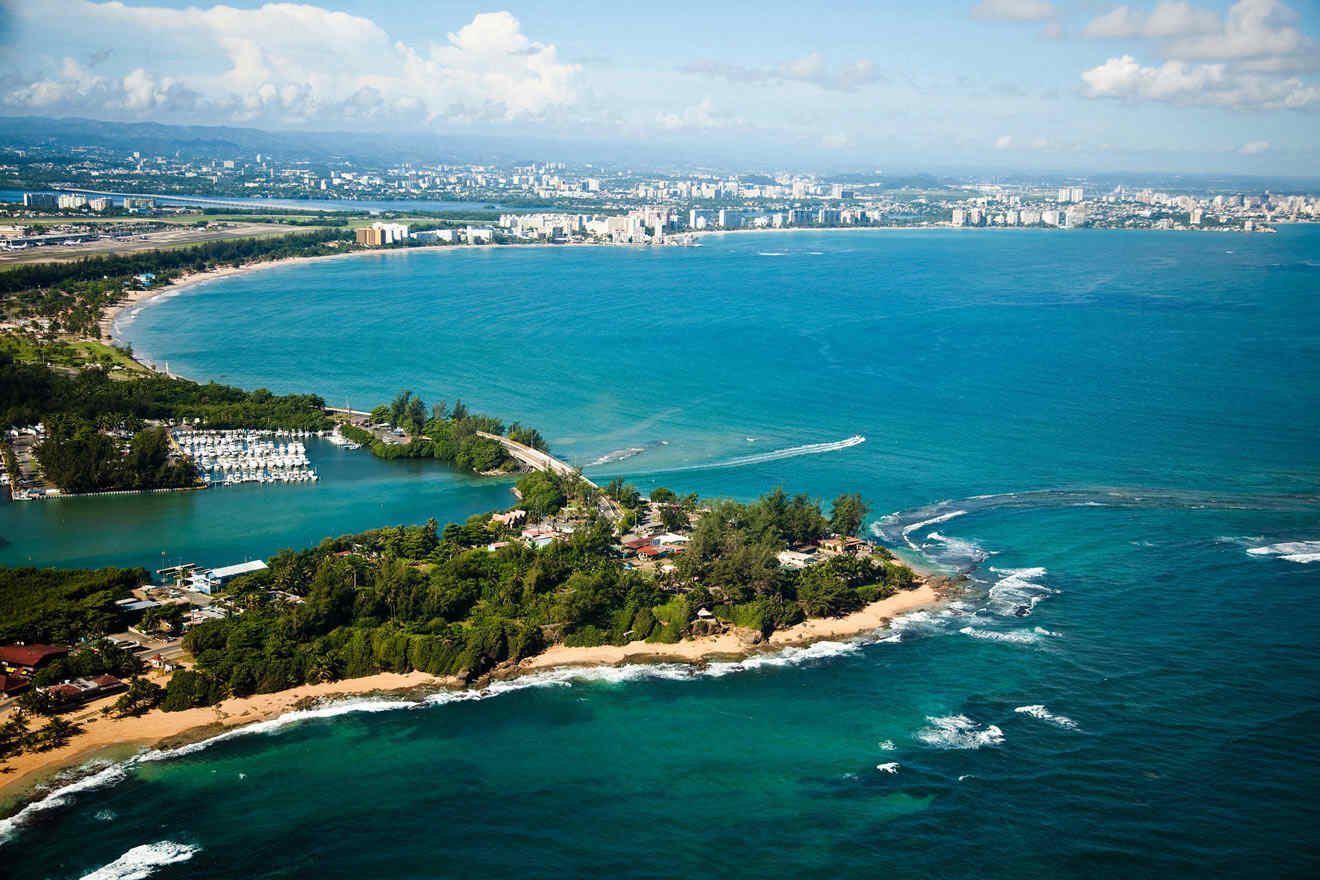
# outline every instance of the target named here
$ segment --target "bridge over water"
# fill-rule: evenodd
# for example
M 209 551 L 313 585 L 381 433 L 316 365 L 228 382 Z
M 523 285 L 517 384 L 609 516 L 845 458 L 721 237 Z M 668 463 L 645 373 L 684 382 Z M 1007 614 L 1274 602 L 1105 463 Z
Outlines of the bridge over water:
M 533 469 L 555 473 L 562 476 L 574 477 L 583 481 L 593 488 L 600 489 L 595 483 L 585 477 L 579 470 L 549 454 L 503 436 L 477 430 L 477 435 L 497 442 L 516 460 Z

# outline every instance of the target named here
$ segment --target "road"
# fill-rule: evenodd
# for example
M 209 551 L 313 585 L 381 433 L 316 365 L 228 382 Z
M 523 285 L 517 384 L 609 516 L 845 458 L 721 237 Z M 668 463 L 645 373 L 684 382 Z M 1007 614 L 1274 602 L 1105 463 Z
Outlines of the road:
M 623 514 L 616 503 L 599 492 L 600 487 L 582 474 L 579 470 L 547 453 L 530 447 L 506 437 L 478 430 L 477 435 L 497 442 L 515 459 L 521 463 L 536 470 L 546 471 L 580 480 L 598 491 L 599 507 L 603 516 L 616 524 Z

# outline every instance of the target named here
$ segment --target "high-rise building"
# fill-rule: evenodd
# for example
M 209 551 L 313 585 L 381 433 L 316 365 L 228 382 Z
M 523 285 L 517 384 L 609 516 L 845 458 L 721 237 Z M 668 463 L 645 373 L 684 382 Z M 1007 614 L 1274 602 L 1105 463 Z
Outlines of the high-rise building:
M 966 211 L 962 209 L 956 208 L 952 212 L 952 218 L 951 222 L 953 227 L 961 227 L 965 225 L 966 221 Z
M 60 210 L 75 210 L 86 206 L 88 202 L 87 198 L 81 194 L 62 193 L 57 196 L 57 205 Z
M 55 210 L 58 206 L 57 198 L 54 194 L 48 193 L 24 193 L 23 200 L 23 206 L 39 210 Z

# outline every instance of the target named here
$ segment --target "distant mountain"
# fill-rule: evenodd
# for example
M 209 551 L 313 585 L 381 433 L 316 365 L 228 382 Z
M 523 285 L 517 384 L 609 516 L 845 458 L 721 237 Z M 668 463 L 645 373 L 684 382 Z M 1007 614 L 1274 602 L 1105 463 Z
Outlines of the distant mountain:
M 0 117 L 0 147 L 65 149 L 98 145 L 118 151 L 137 151 L 151 155 L 178 155 L 182 158 L 235 158 L 260 153 L 278 160 L 320 160 L 343 159 L 367 162 L 377 167 L 386 162 L 408 161 L 434 163 L 528 162 L 554 160 L 571 152 L 604 148 L 598 145 L 530 137 L 475 136 L 401 132 L 391 133 L 272 131 L 230 126 L 175 125 L 148 122 L 113 122 L 79 118 Z M 607 150 L 617 155 L 617 146 Z

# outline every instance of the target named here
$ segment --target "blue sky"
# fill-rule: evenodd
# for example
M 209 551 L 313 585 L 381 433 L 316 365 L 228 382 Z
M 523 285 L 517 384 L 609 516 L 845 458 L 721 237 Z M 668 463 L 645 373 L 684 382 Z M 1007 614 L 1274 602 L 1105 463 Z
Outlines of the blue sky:
M 612 4 L 571 0 L 548 4 L 331 0 L 320 4 L 184 3 L 173 0 L 0 0 L 0 113 L 243 125 L 272 129 L 396 131 L 573 137 L 632 144 L 649 157 L 671 148 L 819 162 L 823 165 L 899 169 L 1139 170 L 1308 174 L 1320 165 L 1320 5 L 1307 0 L 934 0 L 926 2 L 667 2 Z

